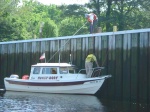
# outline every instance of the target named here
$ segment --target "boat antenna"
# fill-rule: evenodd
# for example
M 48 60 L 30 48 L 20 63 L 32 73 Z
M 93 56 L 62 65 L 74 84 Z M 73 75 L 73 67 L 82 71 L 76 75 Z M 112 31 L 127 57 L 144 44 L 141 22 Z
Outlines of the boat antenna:
M 55 53 L 48 61 L 48 62 L 59 52 L 60 52 L 61 49 L 68 43 L 71 38 L 69 38 L 61 48 L 60 47 L 56 53 L 55 51 Z M 79 28 L 73 35 L 73 36 L 77 34 L 87 22 L 85 22 L 82 27 Z
M 70 53 L 70 64 L 72 64 L 72 60 L 71 55 Z
M 60 49 L 59 51 L 59 64 L 60 62 Z
M 45 57 L 45 64 L 46 62 L 46 55 Z

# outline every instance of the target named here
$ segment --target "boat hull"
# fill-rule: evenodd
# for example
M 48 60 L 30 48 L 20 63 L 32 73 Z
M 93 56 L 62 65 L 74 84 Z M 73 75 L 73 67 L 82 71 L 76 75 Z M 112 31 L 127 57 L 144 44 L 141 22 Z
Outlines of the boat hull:
M 18 79 L 6 78 L 4 79 L 5 87 L 6 91 L 19 91 L 34 92 L 51 93 L 56 93 L 73 94 L 94 94 L 99 90 L 103 83 L 106 78 L 108 78 L 108 76 L 103 76 L 101 77 L 91 78 L 76 80 L 69 81 L 65 80 L 59 81 L 54 81 L 36 80 L 28 80 Z

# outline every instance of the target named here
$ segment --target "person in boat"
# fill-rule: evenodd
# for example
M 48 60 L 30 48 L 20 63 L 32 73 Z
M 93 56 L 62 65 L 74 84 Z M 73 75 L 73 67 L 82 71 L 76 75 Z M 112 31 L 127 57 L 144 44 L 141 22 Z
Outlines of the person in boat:
M 90 33 L 91 35 L 94 31 L 94 27 L 95 28 L 98 21 L 98 18 L 96 14 L 92 13 L 88 14 L 85 14 L 85 18 L 87 18 L 87 19 L 90 24 Z
M 93 62 L 95 62 L 98 68 L 99 66 L 99 64 L 98 64 L 96 56 L 94 54 L 90 54 L 86 57 L 85 61 L 85 65 L 86 73 L 88 78 L 91 77 L 93 70 L 92 71 L 93 66 Z
M 52 74 L 57 74 L 56 70 L 52 69 Z

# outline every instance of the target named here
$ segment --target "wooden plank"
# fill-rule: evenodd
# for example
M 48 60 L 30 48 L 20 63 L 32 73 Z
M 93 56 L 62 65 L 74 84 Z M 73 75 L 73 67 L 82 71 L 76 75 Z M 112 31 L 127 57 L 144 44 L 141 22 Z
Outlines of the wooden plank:
M 40 61 L 38 60 L 37 59 L 36 52 L 39 50 L 37 49 L 38 47 L 36 44 L 36 42 L 32 42 L 31 45 L 31 54 L 32 52 L 31 57 L 31 64 L 36 64 L 36 63 Z
M 45 42 L 45 53 L 46 57 L 46 61 L 47 63 L 50 58 L 50 41 L 51 40 Z
M 8 54 L 7 56 L 8 52 L 8 46 L 6 45 L 2 45 L 2 62 L 1 62 L 3 67 L 2 71 L 2 75 L 3 74 L 6 76 L 10 76 L 10 74 L 7 74 L 7 72 L 8 60 L 7 61 L 8 57 L 7 58 Z
M 50 55 L 50 59 L 47 61 L 51 63 L 54 62 L 55 62 L 55 60 L 56 55 L 58 60 L 59 56 L 59 50 L 60 46 L 59 48 L 60 44 L 60 41 L 57 42 L 57 45 L 56 45 L 54 40 L 50 41 L 50 51 L 49 49 Z M 59 60 L 56 61 L 57 63 Z
M 11 60 L 11 53 L 12 49 L 10 44 L 6 46 L 8 47 L 7 51 L 8 49 L 7 54 L 7 62 L 11 62 L 12 58 Z M 7 70 L 7 74 L 11 75 L 12 71 L 11 73 L 11 63 L 6 65 L 8 66 L 5 68 L 7 68 L 6 72 Z
M 19 76 L 20 78 L 23 70 L 22 55 L 23 57 L 23 44 L 22 43 L 18 43 L 16 44 L 16 48 L 15 61 L 15 74 L 18 74 Z
M 108 56 L 108 37 L 106 36 L 102 36 L 102 42 L 101 46 L 102 44 L 101 48 L 102 46 L 101 57 L 101 66 L 104 66 L 105 68 L 106 69 L 102 70 L 103 74 L 107 74 L 107 62 L 108 58 L 107 60 Z
M 97 59 L 99 66 L 104 66 L 102 64 L 102 60 L 101 55 L 102 57 L 101 53 L 102 55 L 102 44 L 101 46 L 102 37 L 101 36 L 97 36 L 96 38 L 95 36 L 95 55 L 97 58 Z
M 82 62 L 82 42 L 81 38 L 78 38 L 76 42 L 77 42 L 76 46 L 77 44 L 76 48 L 77 46 L 76 55 L 77 53 L 76 57 L 77 55 L 77 61 L 76 59 L 77 63 L 77 68 L 78 66 L 81 70 L 82 66 L 84 66 L 85 62 L 84 59 Z
M 1 76 L 2 74 L 2 65 L 1 67 L 2 58 L 1 60 L 2 54 L 2 45 L 0 45 L 0 77 L 3 77 Z
M 138 34 L 132 34 L 131 41 L 131 102 L 137 102 L 138 100 Z
M 85 68 L 85 64 L 86 52 L 86 38 L 80 38 L 82 39 L 81 41 L 81 43 L 82 41 L 81 46 L 82 44 L 81 49 L 82 54 L 81 58 L 83 65 L 82 63 L 81 68 L 84 69 Z
M 81 40 L 82 44 L 81 42 L 82 54 L 82 58 L 81 56 L 82 63 L 81 68 L 84 69 L 85 69 L 85 60 L 87 56 L 89 53 L 89 37 L 85 37 L 87 38 L 84 38 Z M 85 71 L 82 72 L 85 73 Z
M 31 64 L 32 60 L 31 62 L 32 52 L 32 43 L 27 43 L 27 68 L 24 74 L 30 75 L 31 68 L 32 62 Z
M 23 45 L 23 55 L 22 59 L 23 63 L 23 68 L 21 76 L 26 75 L 28 74 L 29 76 L 31 67 L 32 64 L 31 61 L 31 57 L 32 47 L 31 43 L 29 43 L 25 42 L 27 43 L 22 43 Z
M 122 65 L 123 51 L 122 52 L 123 44 L 123 39 L 122 35 L 116 35 L 116 49 L 115 47 L 116 52 L 115 50 L 116 54 L 115 53 L 116 58 L 115 63 L 116 63 L 115 70 L 116 68 L 115 83 L 115 88 L 116 86 L 115 91 L 115 99 L 118 100 L 122 100 Z
M 147 50 L 148 46 L 148 33 L 140 33 L 139 42 L 139 83 L 138 81 L 139 87 L 139 102 L 142 103 L 149 102 L 147 101 L 148 97 L 148 93 L 147 95 L 148 91 L 148 87 L 147 89 L 148 85 L 148 80 L 147 76 L 148 78 L 148 73 L 147 73 L 149 69 L 148 66 L 148 62 L 147 64 L 148 60 L 148 50 L 147 52 L 148 48 Z
M 93 49 L 94 44 L 93 46 L 94 41 L 94 37 L 89 37 L 88 40 L 88 54 L 94 53 L 94 47 Z
M 93 47 L 94 47 L 95 51 L 94 49 L 94 53 L 97 59 L 98 63 L 101 68 L 102 65 L 102 57 L 101 59 L 102 54 L 101 56 L 102 52 L 101 54 L 102 50 L 101 47 L 102 47 L 101 43 L 102 37 L 101 36 L 97 36 L 93 38 L 96 38 L 94 39 L 94 43 L 95 43 Z M 96 74 L 97 76 L 102 74 L 100 73 L 102 72 L 97 72 Z M 99 92 L 100 92 L 100 91 L 99 90 Z M 99 94 L 99 93 L 98 92 L 98 94 Z
M 41 41 L 40 44 L 41 45 L 40 50 L 40 56 L 44 53 L 45 53 L 45 59 L 39 61 L 45 63 L 47 61 L 46 50 L 45 52 L 46 45 L 46 41 Z M 40 58 L 41 57 L 39 57 L 39 58 Z
M 130 70 L 131 66 L 131 62 L 130 64 L 131 60 L 130 62 L 131 52 L 131 34 L 125 34 L 123 40 L 123 100 L 126 101 L 130 101 L 130 84 L 131 86 L 130 82 L 131 84 L 130 78 L 131 73 L 130 75 L 131 68 Z
M 108 72 L 107 64 L 107 62 L 108 58 L 107 60 L 108 54 L 108 48 L 107 50 L 108 46 L 108 37 L 106 36 L 102 36 L 101 39 L 101 43 L 102 41 L 101 46 L 102 50 L 101 51 L 101 59 L 102 61 L 101 62 L 103 67 L 105 67 L 105 69 L 101 71 L 101 75 L 103 75 L 108 74 L 107 70 Z M 99 92 L 100 92 L 100 96 L 104 97 L 105 98 L 109 97 L 108 96 L 108 86 L 107 79 L 103 84 Z
M 55 40 L 53 46 L 53 50 L 55 53 L 54 58 L 54 62 L 59 62 L 59 52 L 58 54 L 59 47 L 60 45 L 58 40 Z M 61 50 L 61 47 L 60 48 Z
M 73 61 L 71 63 L 76 65 L 76 39 L 71 39 L 71 59 L 69 59 Z
M 139 111 L 138 110 L 138 104 L 134 102 L 131 104 L 131 107 L 130 112 L 141 112 Z
M 66 57 L 65 53 L 66 43 L 67 40 L 63 39 L 64 40 L 60 40 L 60 47 L 59 45 L 60 49 L 60 62 L 65 62 L 66 58 L 64 57 Z
M 108 38 L 108 74 L 111 74 L 113 76 L 109 79 L 107 79 L 108 81 L 108 99 L 112 99 L 115 95 L 115 84 L 114 86 L 115 82 L 115 35 L 110 35 Z
M 128 102 L 125 101 L 121 103 L 123 103 L 123 105 L 121 111 L 123 110 L 127 112 L 133 112 L 135 111 L 131 111 L 131 103 L 127 101 Z
M 150 104 L 150 69 L 149 71 L 150 65 L 150 31 L 148 34 L 148 75 L 147 73 L 148 77 L 147 76 L 148 80 L 148 102 L 146 103 Z M 150 109 L 149 110 L 150 112 Z
M 88 37 L 84 38 L 82 40 L 82 60 L 84 61 L 82 67 L 85 68 L 85 60 L 88 54 Z
M 8 44 L 8 52 L 7 50 L 8 56 L 7 60 L 9 63 L 7 67 L 7 74 L 9 74 L 9 75 L 13 73 L 14 73 L 14 68 L 15 62 L 14 58 L 15 60 L 15 44 Z
M 4 75 L 3 73 L 2 75 L 2 68 L 3 70 L 2 66 L 3 68 L 2 63 L 2 45 L 0 45 L 0 88 L 4 87 L 4 85 L 3 81 L 2 81 L 5 76 Z
M 67 40 L 67 42 L 65 46 L 65 56 L 64 54 L 65 58 L 65 62 L 69 63 L 70 61 L 71 47 L 70 49 L 71 44 L 71 40 L 69 40 L 71 39 Z

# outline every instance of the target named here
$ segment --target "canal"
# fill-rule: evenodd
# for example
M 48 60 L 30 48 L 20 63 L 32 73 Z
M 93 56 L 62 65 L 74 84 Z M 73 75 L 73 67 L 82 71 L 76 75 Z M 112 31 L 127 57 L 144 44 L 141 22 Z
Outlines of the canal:
M 150 107 L 149 105 L 143 104 L 132 103 L 128 102 L 116 101 L 104 100 L 96 96 L 90 95 L 80 95 L 52 94 L 35 93 L 19 92 L 13 92 L 7 91 L 6 93 L 0 96 L 0 112 L 149 112 L 150 110 L 148 107 Z
M 39 58 L 45 51 L 47 62 L 58 62 L 59 58 L 59 50 L 61 53 L 60 62 L 70 62 L 70 53 L 71 55 L 71 62 L 79 68 L 84 68 L 85 60 L 86 56 L 88 55 L 89 51 L 95 52 L 99 65 L 106 68 L 100 73 L 104 74 L 111 74 L 113 77 L 105 81 L 101 88 L 96 95 L 102 100 L 99 100 L 103 105 L 105 107 L 109 110 L 109 108 L 112 109 L 108 102 L 103 102 L 102 99 L 108 99 L 112 101 L 118 101 L 133 102 L 131 103 L 126 103 L 130 106 L 125 105 L 119 102 L 116 107 L 115 102 L 110 104 L 117 108 L 126 107 L 130 109 L 137 110 L 147 109 L 147 104 L 150 104 L 150 69 L 149 71 L 150 65 L 150 28 L 147 29 L 129 30 L 125 31 L 111 32 L 98 33 L 94 34 L 80 35 L 71 36 L 55 38 L 34 39 L 30 40 L 22 40 L 6 42 L 0 42 L 0 86 L 4 87 L 4 83 L 3 79 L 10 76 L 12 74 L 18 74 L 20 78 L 25 74 L 29 74 L 31 65 L 35 64 L 40 62 Z M 0 99 L 6 98 L 7 94 Z M 56 54 L 53 58 L 53 56 L 56 52 Z

